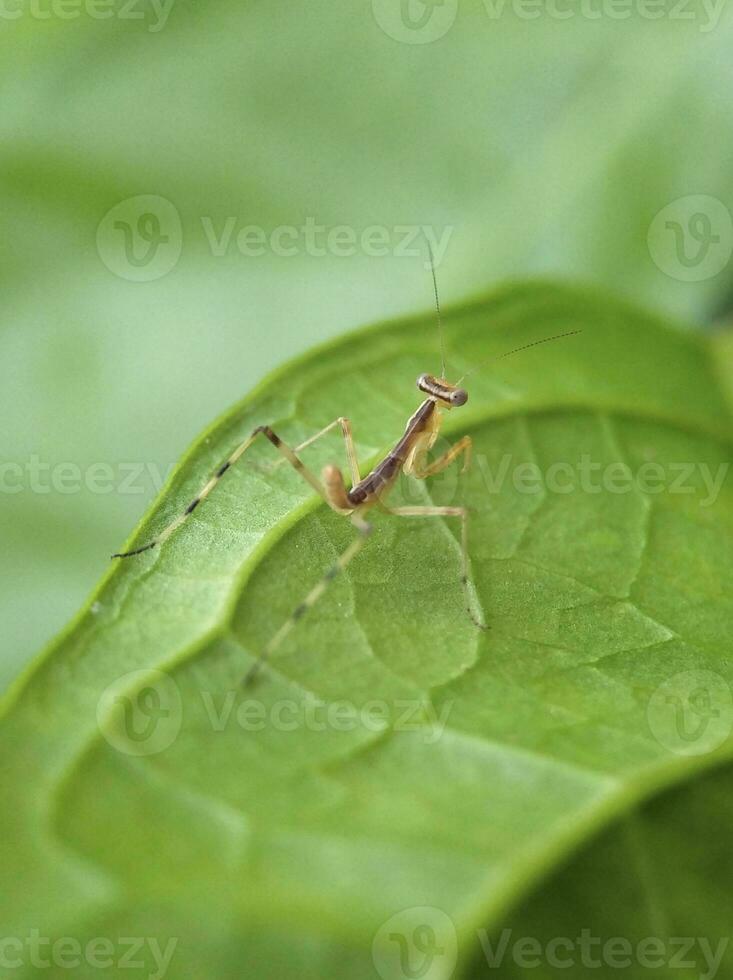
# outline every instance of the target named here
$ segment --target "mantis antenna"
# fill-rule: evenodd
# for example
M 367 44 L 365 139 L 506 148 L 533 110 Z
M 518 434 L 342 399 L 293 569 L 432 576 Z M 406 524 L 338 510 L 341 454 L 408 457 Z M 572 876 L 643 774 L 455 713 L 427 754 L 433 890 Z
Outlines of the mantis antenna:
M 429 241 L 426 236 L 426 242 L 429 255 L 436 311 L 439 337 L 441 360 L 441 379 L 446 379 L 446 367 L 445 348 L 442 321 L 434 259 L 432 248 Z
M 467 372 L 455 383 L 459 386 L 463 380 L 482 368 L 493 360 L 499 360 L 542 344 L 582 333 L 582 330 L 578 329 L 547 337 L 521 346 L 513 349 L 495 358 L 489 358 Z

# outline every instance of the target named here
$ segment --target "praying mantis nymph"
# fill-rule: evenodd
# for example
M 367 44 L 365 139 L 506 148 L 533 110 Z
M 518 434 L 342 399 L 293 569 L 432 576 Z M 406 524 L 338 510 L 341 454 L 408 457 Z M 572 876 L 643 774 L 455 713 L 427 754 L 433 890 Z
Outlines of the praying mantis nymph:
M 459 457 L 463 457 L 462 475 L 466 473 L 471 463 L 472 439 L 466 434 L 437 459 L 427 462 L 427 455 L 437 440 L 445 412 L 466 405 L 469 393 L 461 385 L 463 378 L 455 383 L 447 382 L 440 307 L 432 252 L 430 259 L 441 349 L 442 369 L 440 378 L 424 372 L 417 380 L 417 388 L 426 396 L 407 422 L 403 435 L 396 444 L 366 476 L 361 477 L 350 421 L 347 417 L 339 417 L 305 441 L 291 448 L 267 425 L 258 426 L 217 469 L 186 509 L 155 538 L 141 547 L 111 556 L 122 559 L 132 557 L 162 545 L 212 492 L 227 471 L 239 460 L 259 437 L 267 439 L 335 512 L 349 519 L 358 535 L 270 639 L 243 678 L 248 685 L 301 618 L 311 609 L 326 590 L 330 582 L 343 572 L 361 549 L 373 526 L 365 518 L 374 506 L 396 517 L 457 517 L 461 523 L 461 579 L 467 613 L 478 630 L 488 629 L 473 609 L 468 552 L 468 512 L 465 506 L 388 506 L 386 500 L 401 472 L 422 480 L 438 474 Z M 341 469 L 334 465 L 324 466 L 320 478 L 301 461 L 299 454 L 336 427 L 341 428 L 351 479 L 351 487 L 347 489 Z M 575 330 L 525 344 L 500 356 L 506 357 L 537 345 L 579 333 Z

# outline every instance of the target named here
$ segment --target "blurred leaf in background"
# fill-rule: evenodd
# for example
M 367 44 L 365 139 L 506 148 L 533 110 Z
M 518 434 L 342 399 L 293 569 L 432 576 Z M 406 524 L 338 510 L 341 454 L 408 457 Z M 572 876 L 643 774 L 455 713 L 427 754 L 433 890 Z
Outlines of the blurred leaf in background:
M 733 202 L 730 6 L 705 3 L 650 8 L 641 0 L 623 6 L 604 0 L 536 5 L 451 0 L 427 20 L 418 2 L 403 18 L 396 0 L 175 2 L 97 5 L 49 0 L 7 0 L 0 19 L 3 196 L 0 268 L 3 301 L 0 363 L 3 418 L 0 599 L 3 625 L 3 683 L 72 614 L 192 436 L 284 358 L 353 325 L 428 307 L 431 293 L 418 229 L 427 229 L 446 245 L 438 274 L 445 303 L 473 293 L 499 279 L 541 274 L 594 281 L 659 310 L 703 324 L 727 309 L 732 267 L 725 221 Z

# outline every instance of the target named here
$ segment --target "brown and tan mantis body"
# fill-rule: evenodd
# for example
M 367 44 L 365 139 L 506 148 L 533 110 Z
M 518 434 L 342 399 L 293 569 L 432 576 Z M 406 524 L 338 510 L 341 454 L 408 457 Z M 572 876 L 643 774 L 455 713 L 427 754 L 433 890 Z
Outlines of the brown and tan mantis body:
M 403 435 L 396 444 L 366 476 L 361 477 L 349 419 L 340 416 L 309 439 L 291 449 L 269 426 L 258 426 L 219 467 L 182 514 L 146 545 L 128 552 L 114 554 L 112 558 L 127 558 L 162 545 L 209 495 L 224 475 L 246 452 L 259 437 L 265 437 L 336 513 L 349 518 L 358 535 L 270 639 L 245 676 L 245 683 L 249 683 L 297 623 L 325 592 L 330 582 L 343 572 L 361 549 L 372 528 L 366 517 L 373 507 L 397 517 L 457 517 L 461 523 L 461 577 L 467 612 L 478 629 L 486 629 L 473 608 L 468 551 L 468 510 L 463 506 L 411 506 L 389 507 L 386 500 L 401 472 L 422 480 L 438 474 L 459 457 L 463 455 L 462 473 L 466 473 L 471 463 L 472 438 L 465 434 L 435 461 L 427 462 L 427 455 L 437 440 L 445 412 L 467 404 L 468 392 L 459 385 L 445 381 L 445 357 L 440 378 L 424 373 L 417 380 L 417 387 L 426 396 L 407 423 Z M 352 486 L 347 490 L 341 469 L 334 465 L 324 466 L 320 478 L 302 462 L 298 454 L 338 426 L 342 431 Z M 527 344 L 508 352 L 504 357 L 530 347 L 579 332 L 572 331 Z M 436 287 L 435 294 L 440 330 L 440 312 Z

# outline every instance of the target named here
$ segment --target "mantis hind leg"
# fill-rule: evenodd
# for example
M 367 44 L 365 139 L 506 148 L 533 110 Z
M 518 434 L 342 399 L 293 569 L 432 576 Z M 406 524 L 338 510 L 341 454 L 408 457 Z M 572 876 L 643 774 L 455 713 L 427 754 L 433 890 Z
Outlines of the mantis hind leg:
M 352 514 L 351 521 L 359 535 L 345 550 L 294 610 L 290 616 L 268 642 L 247 672 L 243 680 L 244 685 L 250 685 L 270 657 L 302 618 L 318 601 L 323 595 L 332 581 L 343 572 L 360 551 L 372 530 L 372 525 L 356 514 Z
M 466 611 L 473 624 L 482 631 L 488 630 L 488 626 L 484 623 L 481 615 L 477 608 L 476 589 L 470 573 L 470 563 L 468 553 L 468 512 L 465 507 L 445 506 L 404 506 L 406 507 L 383 508 L 386 513 L 401 517 L 458 517 L 461 521 L 461 569 L 460 580 L 463 591 Z
M 476 589 L 470 574 L 470 565 L 468 553 L 468 510 L 464 507 L 436 506 L 411 506 L 390 508 L 382 506 L 385 511 L 397 516 L 412 517 L 459 517 L 461 521 L 461 584 L 463 589 L 467 613 L 476 627 L 482 630 L 489 629 L 477 611 Z M 461 475 L 466 474 L 471 464 L 473 447 L 471 437 L 467 435 L 460 439 L 432 463 L 425 465 L 423 458 L 418 457 L 412 468 L 412 474 L 418 479 L 426 479 L 441 472 L 463 453 L 464 457 Z
M 179 528 L 216 487 L 223 476 L 246 452 L 259 436 L 265 437 L 293 467 L 330 505 L 331 503 L 326 489 L 318 478 L 302 462 L 294 451 L 268 426 L 258 426 L 231 454 L 217 469 L 208 481 L 180 515 L 152 540 L 141 547 L 125 552 L 113 554 L 112 558 L 129 558 L 159 546 Z

